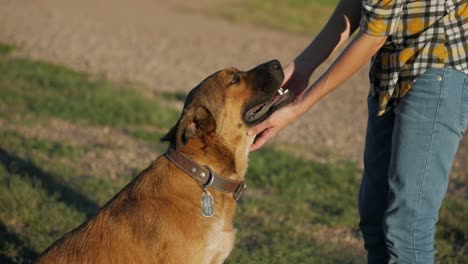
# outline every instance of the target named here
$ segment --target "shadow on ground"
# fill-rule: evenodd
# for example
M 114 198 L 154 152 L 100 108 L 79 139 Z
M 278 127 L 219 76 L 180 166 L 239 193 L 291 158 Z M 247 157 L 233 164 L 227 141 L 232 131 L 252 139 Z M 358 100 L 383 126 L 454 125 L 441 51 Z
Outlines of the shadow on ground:
M 8 231 L 7 227 L 4 223 L 0 222 L 0 248 L 4 248 L 4 242 L 9 242 L 9 244 L 14 246 L 20 254 L 20 259 L 9 256 L 0 253 L 0 263 L 6 264 L 13 263 L 19 263 L 17 262 L 26 263 L 32 263 L 34 259 L 38 257 L 38 253 L 32 250 L 25 245 L 18 236 L 17 234 Z
M 99 206 L 84 195 L 71 188 L 63 183 L 57 181 L 58 177 L 52 174 L 46 173 L 40 168 L 32 162 L 23 159 L 1 148 L 0 149 L 0 164 L 3 164 L 6 168 L 8 173 L 15 174 L 30 178 L 34 182 L 39 182 L 43 188 L 47 191 L 49 195 L 58 195 L 58 199 L 62 201 L 69 206 L 76 209 L 76 210 L 84 213 L 88 217 L 92 216 L 99 208 Z

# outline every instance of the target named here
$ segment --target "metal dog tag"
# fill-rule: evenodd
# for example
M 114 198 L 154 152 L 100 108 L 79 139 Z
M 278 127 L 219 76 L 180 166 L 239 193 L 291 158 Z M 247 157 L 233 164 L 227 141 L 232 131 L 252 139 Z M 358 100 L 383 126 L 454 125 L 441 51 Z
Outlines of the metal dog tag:
M 201 202 L 202 216 L 207 217 L 212 217 L 214 214 L 214 200 L 212 195 L 206 190 L 205 189 L 202 195 Z

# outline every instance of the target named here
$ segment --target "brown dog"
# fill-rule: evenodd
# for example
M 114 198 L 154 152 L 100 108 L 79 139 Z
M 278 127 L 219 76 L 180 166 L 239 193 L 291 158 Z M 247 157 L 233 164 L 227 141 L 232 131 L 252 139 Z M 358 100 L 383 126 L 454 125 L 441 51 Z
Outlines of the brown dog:
M 246 135 L 247 128 L 258 123 L 290 100 L 289 94 L 279 89 L 283 78 L 282 66 L 275 60 L 260 65 L 246 72 L 231 68 L 217 72 L 206 79 L 190 92 L 186 100 L 182 114 L 178 122 L 163 139 L 170 142 L 168 152 L 154 161 L 101 209 L 95 216 L 51 245 L 39 258 L 38 263 L 172 263 L 178 264 L 189 263 L 223 263 L 233 248 L 235 233 L 232 223 L 237 200 L 245 189 L 244 178 L 247 168 L 249 149 L 255 138 Z

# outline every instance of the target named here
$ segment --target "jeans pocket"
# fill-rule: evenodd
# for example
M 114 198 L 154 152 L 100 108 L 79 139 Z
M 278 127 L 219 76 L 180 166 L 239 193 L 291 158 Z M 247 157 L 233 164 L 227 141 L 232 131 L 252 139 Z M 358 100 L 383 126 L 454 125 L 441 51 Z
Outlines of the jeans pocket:
M 430 69 L 423 73 L 418 75 L 412 87 L 409 92 L 411 97 L 411 90 L 413 90 L 413 94 L 418 94 L 422 96 L 435 97 L 439 97 L 443 93 L 444 73 L 444 69 L 434 68 L 435 69 Z
M 431 68 L 422 73 L 418 75 L 416 80 L 420 79 L 439 80 L 439 81 L 442 80 L 443 76 L 444 76 L 445 70 L 444 68 Z
M 437 114 L 440 107 L 444 107 L 446 94 L 444 90 L 444 69 L 431 69 L 419 75 L 409 91 L 408 92 L 395 107 L 394 112 L 397 114 L 408 111 L 420 117 L 424 119 Z

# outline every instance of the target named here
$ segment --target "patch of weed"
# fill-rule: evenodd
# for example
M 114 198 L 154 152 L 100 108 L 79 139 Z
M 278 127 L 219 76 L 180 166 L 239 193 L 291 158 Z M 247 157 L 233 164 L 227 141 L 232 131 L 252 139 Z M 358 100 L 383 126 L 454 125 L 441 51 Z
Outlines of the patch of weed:
M 161 105 L 157 100 L 145 97 L 143 93 L 137 90 L 132 90 L 103 79 L 96 79 L 87 74 L 70 70 L 65 67 L 42 62 L 25 59 L 8 59 L 0 58 L 0 98 L 0 117 L 11 120 L 27 114 L 30 118 L 53 117 L 68 120 L 74 122 L 82 122 L 95 125 L 102 125 L 119 127 L 124 126 L 143 125 L 161 127 L 168 127 L 178 120 L 178 113 Z
M 0 43 L 0 56 L 5 55 L 7 55 L 14 51 L 15 47 L 16 46 Z
M 171 101 L 176 101 L 184 103 L 182 102 L 184 102 L 187 95 L 187 93 L 183 92 L 162 92 L 161 91 L 160 96 L 166 100 Z
M 442 263 L 468 263 L 468 246 L 467 242 L 468 238 L 468 226 L 466 222 L 468 218 L 468 205 L 465 199 L 450 197 L 445 199 L 444 203 L 440 212 L 439 221 L 437 227 L 436 254 Z
M 268 150 L 262 150 L 251 155 L 251 161 L 247 177 L 248 182 L 259 188 L 272 190 L 271 197 L 277 197 L 274 202 L 261 201 L 274 206 L 274 210 L 282 210 L 285 216 L 294 211 L 307 217 L 298 217 L 313 223 L 325 223 L 330 225 L 339 224 L 345 224 L 351 227 L 357 224 L 357 193 L 359 186 L 359 171 L 352 163 L 328 164 L 320 164 L 297 158 L 287 153 Z M 294 203 L 294 207 L 289 206 Z
M 166 134 L 162 132 L 160 132 L 150 131 L 142 129 L 131 129 L 127 131 L 129 135 L 130 135 L 135 138 L 136 138 L 153 142 L 160 142 L 160 139 Z
M 29 248 L 37 252 L 41 251 L 66 231 L 72 229 L 85 220 L 86 215 L 71 208 L 56 195 L 45 190 L 40 181 L 36 181 L 18 174 L 12 173 L 0 179 L 0 209 L 0 221 L 16 234 L 25 247 Z M 8 255 L 14 255 L 16 253 L 10 249 Z

